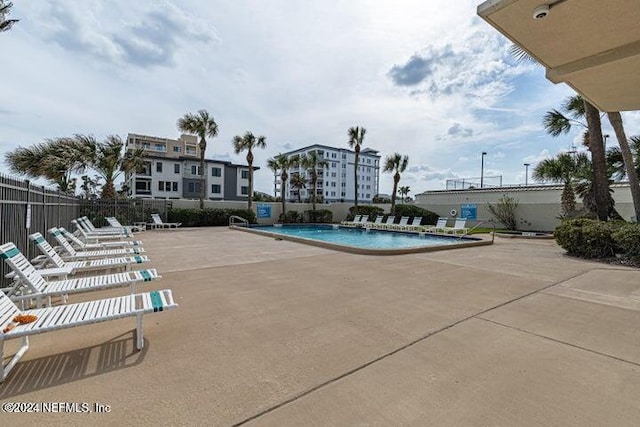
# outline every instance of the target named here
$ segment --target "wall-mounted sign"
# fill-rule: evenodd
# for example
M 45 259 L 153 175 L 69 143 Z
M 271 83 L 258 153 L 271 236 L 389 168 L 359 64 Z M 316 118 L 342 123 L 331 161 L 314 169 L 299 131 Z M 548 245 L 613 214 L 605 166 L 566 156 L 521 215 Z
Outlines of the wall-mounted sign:
M 475 204 L 462 204 L 461 207 L 460 213 L 460 217 L 469 220 L 476 220 L 477 218 L 477 205 Z
M 270 218 L 271 216 L 271 206 L 267 204 L 258 204 L 257 207 L 257 217 L 260 218 Z

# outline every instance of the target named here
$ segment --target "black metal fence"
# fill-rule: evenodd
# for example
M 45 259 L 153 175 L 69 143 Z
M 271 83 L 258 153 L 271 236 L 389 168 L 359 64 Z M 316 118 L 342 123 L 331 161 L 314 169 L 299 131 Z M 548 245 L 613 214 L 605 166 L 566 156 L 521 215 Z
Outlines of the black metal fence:
M 72 231 L 71 220 L 77 218 L 80 213 L 80 206 L 79 199 L 26 181 L 0 175 L 0 245 L 11 241 L 30 259 L 37 255 L 35 247 L 29 242 L 28 235 L 37 232 L 47 235 L 47 230 L 52 227 L 62 226 Z M 3 288 L 6 284 L 4 277 L 9 271 L 5 262 L 0 265 L 0 276 Z
M 39 231 L 50 243 L 54 243 L 48 234 L 48 230 L 53 227 L 63 227 L 71 231 L 76 231 L 70 222 L 74 219 L 86 215 L 97 226 L 107 226 L 105 216 L 115 216 L 123 225 L 130 225 L 136 222 L 151 222 L 151 213 L 159 213 L 164 220 L 168 222 L 168 212 L 172 205 L 171 200 L 136 199 L 114 200 L 87 200 L 64 194 L 46 187 L 33 184 L 28 181 L 0 175 L 0 245 L 12 241 L 24 255 L 31 259 L 38 255 L 37 248 L 29 240 L 28 235 Z M 9 283 L 4 277 L 10 270 L 5 262 L 0 262 L 0 287 L 6 287 Z

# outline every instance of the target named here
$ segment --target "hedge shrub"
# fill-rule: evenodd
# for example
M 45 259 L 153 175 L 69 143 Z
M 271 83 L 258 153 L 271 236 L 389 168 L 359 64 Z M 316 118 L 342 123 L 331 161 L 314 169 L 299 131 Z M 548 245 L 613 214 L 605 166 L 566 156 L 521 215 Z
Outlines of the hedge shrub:
M 554 236 L 557 243 L 571 255 L 587 258 L 605 258 L 614 256 L 616 251 L 616 244 L 612 235 L 613 227 L 612 223 L 603 222 L 595 220 L 580 218 L 582 219 L 565 220 L 555 229 Z
M 331 210 L 325 209 L 320 210 L 309 210 L 304 213 L 305 218 L 305 222 L 312 223 L 331 223 L 333 219 L 333 214 Z
M 246 219 L 251 223 L 257 223 L 256 215 L 253 211 L 245 209 L 182 209 L 174 208 L 169 210 L 167 222 L 181 222 L 182 226 L 189 227 L 212 226 L 227 226 L 229 222 L 229 217 L 235 215 Z
M 382 208 L 371 205 L 358 205 L 358 215 L 367 215 L 371 218 L 375 218 L 377 215 L 381 215 L 385 212 Z M 346 221 L 352 221 L 355 217 L 355 206 L 349 207 L 349 213 L 347 216 Z
M 404 204 L 400 204 L 395 206 L 395 215 L 398 216 L 419 217 L 422 216 L 421 225 L 431 224 L 436 224 L 439 217 L 439 215 L 433 212 L 419 207 L 415 205 Z
M 287 211 L 285 215 L 281 214 L 279 218 L 279 222 L 282 223 L 302 223 L 303 221 L 303 215 L 297 211 L 291 210 Z
M 640 258 L 640 224 L 624 223 L 623 224 L 615 225 L 612 235 L 613 239 L 619 250 L 619 252 L 630 258 Z

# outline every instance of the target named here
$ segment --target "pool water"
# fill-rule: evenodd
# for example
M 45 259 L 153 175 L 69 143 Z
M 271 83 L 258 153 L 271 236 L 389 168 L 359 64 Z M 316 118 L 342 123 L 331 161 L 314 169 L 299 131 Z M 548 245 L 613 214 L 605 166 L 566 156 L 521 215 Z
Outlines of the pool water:
M 262 226 L 250 227 L 253 229 L 266 231 L 270 233 L 279 234 L 320 241 L 340 245 L 368 249 L 399 249 L 451 245 L 460 243 L 459 237 L 447 237 L 423 234 L 372 230 L 368 231 L 362 228 L 340 227 L 334 227 L 330 225 L 287 225 L 283 226 Z

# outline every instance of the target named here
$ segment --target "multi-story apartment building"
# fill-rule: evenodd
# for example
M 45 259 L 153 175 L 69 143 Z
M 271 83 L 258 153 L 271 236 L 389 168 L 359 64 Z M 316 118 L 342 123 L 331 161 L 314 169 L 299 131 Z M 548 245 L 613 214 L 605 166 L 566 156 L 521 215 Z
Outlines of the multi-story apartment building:
M 337 202 L 353 202 L 355 198 L 354 170 L 355 162 L 355 151 L 316 144 L 282 154 L 290 158 L 302 157 L 313 151 L 317 152 L 318 156 L 327 162 L 326 167 L 317 169 L 318 178 L 317 195 L 324 203 Z M 376 150 L 365 148 L 360 151 L 358 170 L 358 201 L 364 203 L 371 203 L 379 191 L 380 156 Z M 305 200 L 310 200 L 313 190 L 310 180 L 312 172 L 299 166 L 288 170 L 290 179 L 294 174 L 303 174 L 308 181 L 305 189 L 300 190 L 300 199 Z M 286 186 L 286 200 L 298 201 L 298 190 L 291 188 L 290 181 Z M 275 177 L 278 185 L 279 177 Z
M 192 135 L 181 135 L 177 140 L 136 134 L 128 134 L 126 145 L 127 150 L 138 148 L 144 148 L 145 163 L 142 170 L 126 175 L 125 182 L 128 196 L 134 198 L 187 199 L 198 199 L 200 195 L 200 152 L 197 137 Z M 238 165 L 226 161 L 205 159 L 205 198 L 212 200 L 247 200 L 248 194 L 248 182 L 249 168 L 245 165 Z

